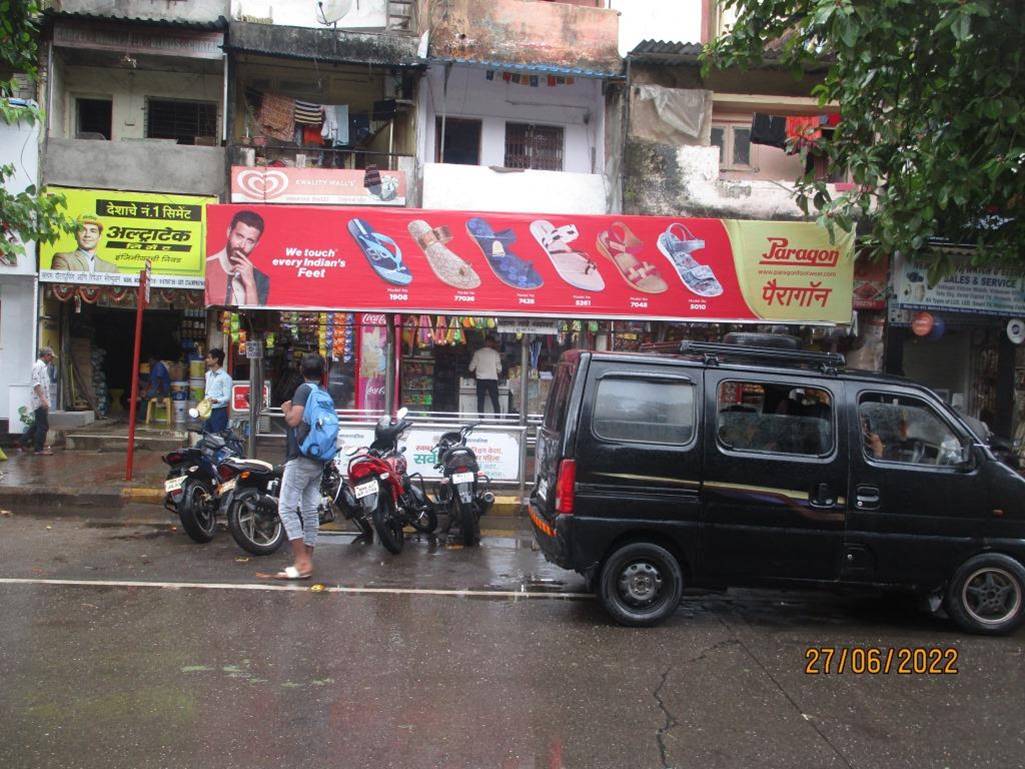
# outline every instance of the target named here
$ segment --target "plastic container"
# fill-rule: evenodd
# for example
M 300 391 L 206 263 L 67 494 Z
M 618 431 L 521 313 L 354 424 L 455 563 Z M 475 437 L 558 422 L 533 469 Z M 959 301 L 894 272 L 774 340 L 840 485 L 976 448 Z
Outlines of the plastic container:
M 205 362 L 201 359 L 196 360 L 191 360 L 189 363 L 189 375 L 190 379 L 204 379 L 205 373 Z
M 189 381 L 173 381 L 171 384 L 171 397 L 173 401 L 187 401 L 189 393 L 190 385 Z
M 187 421 L 188 413 L 188 401 L 183 399 L 172 399 L 173 413 L 173 422 L 176 424 L 182 424 Z
M 189 399 L 197 401 L 202 400 L 204 396 L 205 386 L 205 378 L 200 377 L 198 378 L 190 378 L 189 383 L 189 388 L 190 392 Z

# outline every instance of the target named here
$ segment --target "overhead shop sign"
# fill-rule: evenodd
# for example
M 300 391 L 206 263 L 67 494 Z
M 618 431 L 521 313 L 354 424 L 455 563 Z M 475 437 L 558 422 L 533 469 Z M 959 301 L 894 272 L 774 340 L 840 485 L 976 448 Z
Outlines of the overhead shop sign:
M 893 284 L 895 302 L 901 309 L 916 310 L 934 310 L 1011 317 L 1025 316 L 1025 276 L 1004 271 L 991 267 L 973 267 L 964 260 L 959 268 L 935 284 L 928 282 L 928 264 L 896 257 L 894 261 Z
M 231 199 L 233 203 L 261 203 L 284 204 L 406 206 L 406 181 L 404 172 L 383 170 L 376 173 L 358 169 L 277 168 L 232 166 Z
M 64 194 L 66 201 L 66 212 L 77 224 L 76 232 L 64 235 L 53 244 L 40 244 L 40 280 L 49 282 L 124 286 L 138 285 L 140 272 L 149 260 L 152 265 L 153 287 L 200 289 L 204 288 L 204 222 L 206 206 L 217 198 L 207 197 L 51 187 L 47 191 Z
M 162 55 L 190 58 L 222 60 L 223 32 L 195 31 L 178 29 L 100 24 L 73 24 L 58 20 L 54 25 L 53 44 L 59 47 L 112 51 L 119 53 Z
M 209 258 L 207 276 L 207 305 L 391 312 L 427 312 L 524 317 L 582 317 L 708 321 L 760 321 L 806 323 L 849 323 L 852 311 L 853 235 L 839 233 L 835 242 L 818 224 L 659 217 L 533 215 L 336 207 L 209 205 L 207 252 L 224 258 Z

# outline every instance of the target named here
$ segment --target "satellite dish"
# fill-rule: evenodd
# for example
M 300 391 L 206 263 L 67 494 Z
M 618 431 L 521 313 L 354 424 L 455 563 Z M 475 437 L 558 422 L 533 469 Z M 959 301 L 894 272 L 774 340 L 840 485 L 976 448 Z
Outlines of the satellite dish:
M 1012 319 L 1007 323 L 1006 332 L 1009 339 L 1013 344 L 1018 345 L 1025 341 L 1025 320 L 1019 319 Z
M 348 14 L 354 5 L 355 0 L 314 0 L 316 11 L 317 20 L 321 23 L 326 25 L 335 23 Z

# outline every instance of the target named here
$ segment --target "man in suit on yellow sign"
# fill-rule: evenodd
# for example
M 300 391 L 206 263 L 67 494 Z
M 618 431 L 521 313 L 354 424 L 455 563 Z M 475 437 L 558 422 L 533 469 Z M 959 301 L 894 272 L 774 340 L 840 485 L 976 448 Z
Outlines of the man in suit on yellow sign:
M 96 254 L 103 228 L 102 222 L 96 217 L 84 215 L 78 218 L 75 236 L 78 248 L 72 252 L 55 253 L 50 270 L 57 270 L 79 272 L 88 272 L 119 273 L 117 266 L 100 258 Z

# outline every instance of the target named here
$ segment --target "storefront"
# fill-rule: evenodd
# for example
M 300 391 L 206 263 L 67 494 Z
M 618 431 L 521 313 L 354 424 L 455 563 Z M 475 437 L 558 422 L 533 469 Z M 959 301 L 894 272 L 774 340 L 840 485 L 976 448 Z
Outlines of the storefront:
M 1025 334 L 1025 278 L 990 267 L 971 267 L 971 250 L 947 248 L 944 253 L 955 262 L 955 270 L 936 284 L 929 280 L 928 265 L 899 258 L 894 260 L 887 346 L 887 371 L 906 375 L 935 389 L 948 403 L 963 414 L 985 422 L 993 432 L 1006 437 L 1017 437 L 1025 420 L 1025 357 L 1021 347 Z
M 59 368 L 58 401 L 64 411 L 94 411 L 97 417 L 127 418 L 132 378 L 133 333 L 139 275 L 149 262 L 153 275 L 150 301 L 143 314 L 142 361 L 156 356 L 167 364 L 179 402 L 170 417 L 183 419 L 187 398 L 190 379 L 201 390 L 202 367 L 194 363 L 207 350 L 207 314 L 203 301 L 205 257 L 204 210 L 212 198 L 192 196 L 50 187 L 49 191 L 65 195 L 68 214 L 77 221 L 78 229 L 55 243 L 41 246 L 39 279 L 42 285 L 42 314 L 56 328 Z M 149 367 L 146 362 L 139 371 L 144 390 Z
M 429 453 L 428 435 L 452 424 L 479 421 L 475 384 L 467 367 L 474 353 L 492 335 L 502 360 L 498 419 L 487 399 L 481 440 L 494 447 L 499 480 L 523 480 L 528 432 L 544 408 L 552 366 L 566 349 L 640 349 L 646 342 L 676 340 L 688 328 L 708 339 L 708 325 L 793 324 L 826 326 L 851 322 L 852 238 L 831 243 L 827 232 L 813 224 L 657 217 L 549 216 L 358 208 L 217 204 L 208 208 L 209 253 L 224 247 L 223 232 L 246 225 L 257 236 L 246 252 L 262 287 L 259 301 L 240 302 L 223 316 L 236 347 L 257 328 L 265 329 L 266 355 L 263 363 L 276 404 L 286 399 L 303 351 L 319 351 L 331 360 L 330 381 L 336 404 L 348 419 L 342 439 L 356 443 L 366 438 L 377 415 L 404 405 L 412 408 L 426 434 L 413 439 L 413 455 Z M 229 275 L 207 270 L 208 307 L 245 293 L 227 290 Z M 416 469 L 430 470 L 426 457 Z

